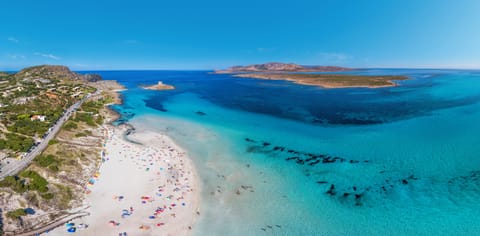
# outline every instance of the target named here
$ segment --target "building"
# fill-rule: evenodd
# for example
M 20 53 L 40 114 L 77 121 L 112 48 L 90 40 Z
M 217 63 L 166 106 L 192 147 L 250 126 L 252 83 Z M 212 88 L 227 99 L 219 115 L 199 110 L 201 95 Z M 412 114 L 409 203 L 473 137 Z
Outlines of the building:
M 46 118 L 46 116 L 40 115 L 34 115 L 30 117 L 31 121 L 40 120 L 38 121 L 44 122 Z
M 51 99 L 56 99 L 59 97 L 57 95 L 53 93 L 48 92 L 44 94 L 46 95 L 46 96 Z

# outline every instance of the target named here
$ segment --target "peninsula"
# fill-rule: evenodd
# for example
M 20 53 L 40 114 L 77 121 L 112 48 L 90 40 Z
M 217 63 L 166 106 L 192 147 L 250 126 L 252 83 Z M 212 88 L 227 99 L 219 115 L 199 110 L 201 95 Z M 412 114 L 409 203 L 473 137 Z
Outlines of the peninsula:
M 171 90 L 175 89 L 175 87 L 171 85 L 165 84 L 161 81 L 158 81 L 158 83 L 154 85 L 148 85 L 140 86 L 144 89 L 151 90 Z
M 401 76 L 395 76 L 391 75 L 381 76 L 348 75 L 342 74 L 301 74 L 279 73 L 252 73 L 250 74 L 236 74 L 235 77 L 250 78 L 269 80 L 284 80 L 291 81 L 297 84 L 319 86 L 325 88 L 346 88 L 353 87 L 376 88 L 396 86 L 399 85 L 394 81 L 407 80 L 409 77 Z

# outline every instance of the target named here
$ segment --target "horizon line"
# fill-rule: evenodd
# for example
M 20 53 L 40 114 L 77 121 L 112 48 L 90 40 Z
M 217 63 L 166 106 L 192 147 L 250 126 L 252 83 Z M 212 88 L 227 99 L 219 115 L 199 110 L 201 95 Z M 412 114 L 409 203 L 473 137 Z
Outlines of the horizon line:
M 476 68 L 471 68 L 451 67 L 344 67 L 352 70 L 356 70 L 379 69 L 386 69 L 395 70 L 408 69 L 429 70 L 480 70 L 480 67 Z M 138 68 L 132 68 L 130 69 L 85 69 L 79 70 L 73 69 L 72 71 L 82 72 L 83 71 L 214 71 L 217 69 L 168 69 L 146 68 L 142 69 Z M 344 72 L 342 71 L 331 71 L 334 72 Z M 289 72 L 287 71 L 278 71 L 281 72 Z M 296 71 L 291 71 L 294 72 Z M 330 71 L 325 71 L 328 72 Z
M 214 71 L 218 69 L 202 69 L 194 68 L 184 69 L 180 68 L 176 69 L 154 68 L 120 68 L 122 69 L 116 68 L 103 68 L 97 69 L 99 68 L 83 69 L 71 69 L 76 67 L 75 66 L 61 65 L 59 66 L 66 66 L 72 71 L 78 72 L 101 71 Z M 354 70 L 380 69 L 385 69 L 396 70 L 407 69 L 430 70 L 480 70 L 480 67 L 402 67 L 358 67 L 338 66 Z M 27 66 L 20 69 L 5 69 L 7 70 L 1 69 L 0 72 L 17 72 L 22 70 L 26 68 L 37 66 L 49 65 L 51 64 L 44 64 L 42 65 L 37 65 Z M 341 70 L 337 72 L 342 72 Z

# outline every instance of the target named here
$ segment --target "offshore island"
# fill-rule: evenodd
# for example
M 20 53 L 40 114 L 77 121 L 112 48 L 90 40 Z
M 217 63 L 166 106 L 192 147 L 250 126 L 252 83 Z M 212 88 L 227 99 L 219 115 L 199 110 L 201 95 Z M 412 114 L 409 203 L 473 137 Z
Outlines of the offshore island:
M 171 85 L 165 84 L 161 81 L 158 81 L 158 83 L 153 85 L 145 85 L 141 86 L 141 88 L 149 90 L 174 90 L 175 88 L 175 87 Z
M 378 88 L 396 86 L 398 84 L 394 81 L 406 80 L 409 78 L 405 76 L 382 75 L 378 76 L 363 75 L 331 74 L 333 72 L 340 72 L 353 70 L 354 69 L 332 66 L 303 66 L 291 63 L 265 63 L 246 66 L 237 66 L 231 67 L 225 70 L 218 70 L 214 73 L 223 74 L 233 74 L 234 77 L 249 78 L 268 80 L 286 80 L 297 84 L 319 86 L 325 88 L 346 88 L 353 87 Z M 328 74 L 322 73 L 312 73 L 315 72 L 330 72 Z

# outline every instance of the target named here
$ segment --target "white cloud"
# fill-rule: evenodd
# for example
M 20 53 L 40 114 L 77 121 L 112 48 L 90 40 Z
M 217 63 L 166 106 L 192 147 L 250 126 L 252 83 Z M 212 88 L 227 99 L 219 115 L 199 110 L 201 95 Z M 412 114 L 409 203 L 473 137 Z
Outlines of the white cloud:
M 26 59 L 26 57 L 24 55 L 20 54 L 8 54 L 7 56 L 11 59 L 15 60 L 20 59 Z
M 38 52 L 34 53 L 34 55 L 43 57 L 56 60 L 60 60 L 61 58 L 52 54 L 45 53 L 41 53 Z
M 8 37 L 7 40 L 14 43 L 19 43 L 19 40 L 17 38 L 13 37 Z

